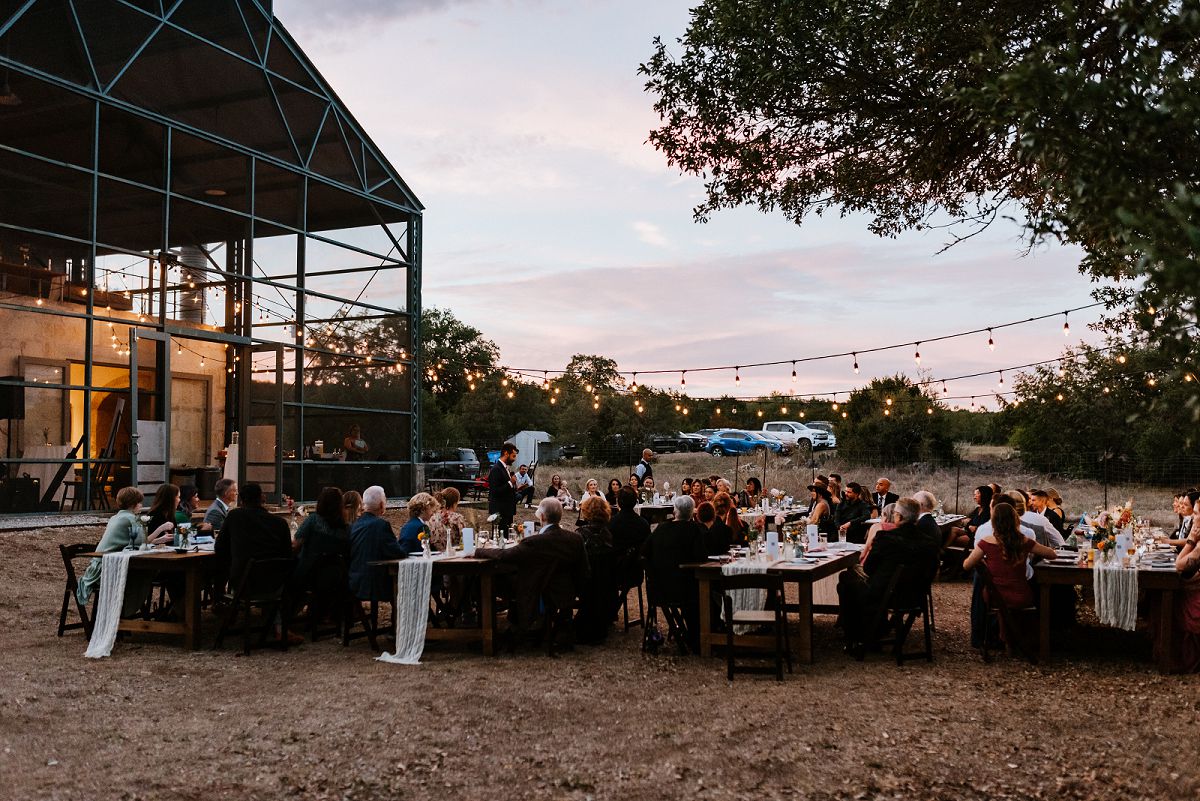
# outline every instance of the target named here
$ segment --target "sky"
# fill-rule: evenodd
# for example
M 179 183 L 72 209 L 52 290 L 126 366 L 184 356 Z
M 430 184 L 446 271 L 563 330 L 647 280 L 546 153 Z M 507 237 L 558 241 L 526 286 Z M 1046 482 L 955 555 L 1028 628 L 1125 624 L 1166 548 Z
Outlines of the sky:
M 561 371 L 574 353 L 608 355 L 624 370 L 668 370 L 794 359 L 914 341 L 1045 315 L 1089 304 L 1094 285 L 1078 272 L 1079 251 L 1051 245 L 1027 253 L 1016 225 L 1005 221 L 939 255 L 947 234 L 937 231 L 881 239 L 868 232 L 866 217 L 827 214 L 798 225 L 748 207 L 718 212 L 705 225 L 694 222 L 692 211 L 704 194 L 700 179 L 679 174 L 646 140 L 659 121 L 636 68 L 651 55 L 656 34 L 671 42 L 687 29 L 688 1 L 551 0 L 276 0 L 274 11 L 424 205 L 423 304 L 448 309 L 499 345 L 504 366 Z M 1071 315 L 1071 338 L 1063 338 L 1063 317 L 997 331 L 993 353 L 984 334 L 920 347 L 923 377 L 957 376 L 1055 358 L 1070 341 L 1099 339 L 1085 327 L 1099 315 L 1093 310 Z M 688 374 L 687 389 L 693 395 L 845 392 L 876 376 L 917 372 L 912 347 L 859 357 L 861 373 L 854 375 L 849 358 L 801 363 L 795 385 L 788 366 L 742 370 L 738 389 L 732 371 Z M 950 395 L 985 397 L 997 388 L 998 374 L 950 383 Z M 677 388 L 680 374 L 638 377 L 638 382 Z

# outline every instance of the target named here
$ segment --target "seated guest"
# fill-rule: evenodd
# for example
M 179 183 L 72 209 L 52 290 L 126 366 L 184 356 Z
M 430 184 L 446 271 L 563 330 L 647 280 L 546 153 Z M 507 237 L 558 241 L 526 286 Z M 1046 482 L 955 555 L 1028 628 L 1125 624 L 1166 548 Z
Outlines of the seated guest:
M 1004 496 L 1017 512 L 1023 525 L 1032 529 L 1038 542 L 1053 547 L 1062 547 L 1066 544 L 1062 536 L 1055 530 L 1046 517 L 1027 508 L 1025 494 L 1020 490 L 1015 490 Z
M 842 503 L 838 505 L 835 514 L 835 519 L 839 535 L 845 535 L 848 542 L 865 543 L 867 528 L 866 522 L 871 516 L 871 507 L 863 497 L 864 491 L 861 485 L 856 482 L 851 482 L 846 486 Z
M 501 561 L 515 566 L 517 570 L 514 580 L 515 602 L 514 622 L 519 630 L 528 630 L 535 620 L 540 600 L 544 597 L 546 604 L 562 610 L 569 610 L 586 581 L 588 572 L 587 557 L 582 537 L 578 533 L 561 528 L 562 504 L 555 498 L 544 498 L 539 505 L 534 516 L 542 526 L 537 534 L 525 537 L 514 546 L 505 548 L 476 548 L 474 558 Z
M 352 526 L 358 519 L 362 513 L 363 507 L 363 499 L 361 494 L 356 491 L 350 490 L 343 493 L 343 505 L 345 513 L 345 517 L 347 525 Z
M 562 501 L 564 492 L 567 498 L 571 497 L 569 491 L 567 491 L 559 474 L 553 474 L 549 485 L 544 496 L 546 498 L 556 498 Z
M 880 514 L 880 521 L 872 525 L 867 533 L 864 547 L 860 555 L 860 564 L 865 563 L 870 553 L 875 537 L 879 532 L 893 530 L 899 525 L 896 513 L 896 507 L 894 503 L 885 506 Z
M 991 516 L 992 532 L 981 539 L 963 563 L 963 568 L 968 571 L 981 562 L 986 564 L 996 590 L 1005 606 L 1015 610 L 1034 606 L 1035 595 L 1027 573 L 1027 562 L 1034 556 L 1049 559 L 1055 558 L 1056 554 L 1054 550 L 1024 536 L 1020 530 L 1020 523 L 1015 509 L 1010 504 L 1002 502 L 993 507 Z M 972 641 L 978 641 L 984 636 L 984 632 L 973 632 Z M 1001 639 L 1006 636 L 1001 630 Z
M 946 542 L 947 547 L 952 545 L 956 546 L 973 548 L 974 537 L 979 527 L 990 519 L 992 492 L 990 485 L 981 485 L 975 488 L 973 497 L 976 507 L 961 526 L 952 527 Z
M 1049 491 L 1035 489 L 1030 491 L 1029 504 L 1030 510 L 1045 517 L 1052 528 L 1060 538 L 1065 538 L 1067 531 L 1063 512 L 1052 498 Z
M 673 501 L 674 519 L 658 525 L 647 540 L 644 549 L 648 592 L 651 605 L 677 607 L 682 611 L 687 630 L 688 646 L 694 651 L 699 649 L 699 617 L 698 586 L 693 572 L 680 565 L 705 561 L 703 533 L 692 520 L 694 506 L 691 496 L 680 496 Z
M 703 543 L 706 556 L 712 556 L 724 554 L 729 550 L 732 544 L 732 532 L 724 522 L 718 518 L 715 506 L 711 503 L 705 502 L 700 505 L 696 512 L 695 517 L 704 530 Z
M 438 502 L 431 494 L 422 492 L 415 495 L 409 499 L 407 507 L 410 518 L 401 529 L 399 536 L 399 543 L 409 554 L 423 551 L 421 533 L 428 537 L 430 532 L 429 521 L 439 508 Z
M 325 604 L 320 602 L 332 597 L 338 589 L 337 583 L 342 580 L 342 572 L 348 564 L 350 555 L 350 525 L 346 522 L 342 492 L 337 487 L 325 487 L 318 495 L 314 513 L 306 516 L 294 535 L 293 549 L 298 553 L 297 565 L 292 578 L 292 586 L 301 591 L 312 591 L 317 606 L 324 608 Z
M 930 576 L 911 566 L 935 564 L 941 540 L 933 543 L 916 525 L 921 508 L 914 499 L 902 499 L 896 502 L 897 527 L 891 531 L 881 532 L 876 536 L 869 556 L 861 570 L 847 570 L 842 573 L 838 585 L 840 616 L 848 653 L 861 660 L 867 643 L 876 639 L 879 632 L 868 630 L 878 616 L 885 592 L 893 577 L 902 567 L 907 568 L 903 579 L 894 589 L 891 601 L 894 605 L 915 605 L 921 603 Z
M 874 511 L 879 512 L 888 504 L 893 504 L 900 498 L 897 494 L 891 491 L 891 480 L 885 477 L 880 477 L 877 481 L 875 487 L 875 491 L 871 501 L 872 507 Z
M 1198 500 L 1193 504 L 1188 535 L 1176 560 L 1175 569 L 1184 579 L 1182 592 L 1176 593 L 1174 613 L 1172 617 L 1174 629 L 1173 652 L 1170 656 L 1173 670 L 1192 673 L 1200 671 L 1200 505 L 1200 504 Z M 1155 649 L 1163 648 L 1163 644 L 1158 642 Z M 1157 624 L 1152 630 L 1158 631 Z
M 831 476 L 826 486 L 830 494 L 830 509 L 836 515 L 838 508 L 842 501 L 842 489 L 840 480 Z
M 732 484 L 728 479 L 720 478 L 715 482 L 715 489 L 717 493 L 724 492 L 728 493 L 732 498 L 734 494 Z
M 642 479 L 642 492 L 644 496 L 652 498 L 656 491 L 655 479 L 651 476 L 647 476 Z
M 607 492 L 605 493 L 605 497 L 611 506 L 618 506 L 618 495 L 622 488 L 622 485 L 618 478 L 612 478 L 609 483 Z
M 808 524 L 818 526 L 818 533 L 836 537 L 836 527 L 831 505 L 831 497 L 829 491 L 825 485 L 815 483 L 807 486 L 811 497 L 811 503 L 808 515 Z
M 635 473 L 632 473 L 629 478 L 628 485 L 640 494 L 642 487 L 642 480 L 640 476 Z
M 703 487 L 703 498 L 705 502 L 712 502 L 718 491 L 715 485 L 711 484 L 705 484 Z
M 749 527 L 742 521 L 731 495 L 725 492 L 719 492 L 710 503 L 714 506 L 717 517 L 729 530 L 730 545 L 746 545 L 749 541 Z M 712 556 L 720 551 L 711 551 Z
M 167 522 L 177 523 L 176 512 L 179 504 L 180 490 L 175 484 L 161 484 L 156 493 L 147 513 L 150 519 L 146 526 L 151 530 L 157 529 Z
M 1192 512 L 1196 499 L 1200 499 L 1200 494 L 1193 490 L 1183 492 L 1176 496 L 1173 505 L 1173 509 L 1179 517 L 1179 524 L 1167 541 L 1176 548 L 1183 548 L 1192 531 Z
M 229 566 L 228 581 L 230 592 L 236 592 L 245 574 L 250 561 L 290 557 L 292 553 L 291 533 L 287 522 L 269 511 L 263 505 L 263 491 L 258 483 L 247 483 L 240 490 L 238 507 L 229 511 L 215 543 L 216 554 L 227 554 L 226 562 Z
M 175 515 L 175 520 L 176 524 L 190 523 L 192 514 L 196 511 L 199 499 L 197 486 L 190 484 L 184 484 L 179 489 L 179 500 Z
M 349 580 L 351 590 L 359 600 L 394 602 L 392 582 L 388 571 L 369 563 L 379 561 L 407 558 L 408 552 L 398 541 L 389 523 L 382 517 L 386 504 L 386 494 L 381 486 L 371 486 L 363 492 L 363 513 L 350 529 L 350 557 Z
M 597 645 L 606 639 L 620 599 L 617 558 L 609 525 L 611 514 L 609 503 L 597 495 L 584 499 L 580 509 L 582 524 L 576 529 L 583 542 L 589 568 L 588 577 L 579 591 L 579 609 L 575 617 L 576 636 L 581 643 Z
M 758 506 L 762 495 L 762 485 L 760 480 L 756 477 L 751 476 L 746 480 L 745 489 L 738 494 L 738 506 L 742 508 L 750 508 Z
M 585 485 L 585 488 L 580 498 L 580 505 L 590 497 L 594 497 L 604 499 L 598 488 L 598 480 L 594 479 L 588 479 Z
M 451 542 L 457 547 L 461 545 L 461 533 L 466 524 L 465 518 L 458 510 L 458 505 L 461 499 L 459 491 L 454 487 L 446 487 L 437 494 L 438 508 L 429 521 L 431 549 L 443 552 Z
M 640 556 L 642 548 L 651 531 L 651 525 L 635 511 L 637 497 L 631 488 L 623 487 L 617 495 L 618 513 L 608 521 L 618 564 L 619 578 L 623 586 L 630 588 L 640 586 L 643 575 Z
M 993 482 L 989 484 L 989 485 L 993 493 L 993 497 L 1002 494 L 1004 491 L 1001 485 Z
M 142 512 L 143 493 L 135 487 L 124 487 L 116 495 L 117 511 L 107 523 L 104 534 L 96 548 L 96 552 L 105 553 L 124 550 L 129 545 L 139 546 L 147 541 L 153 544 L 165 544 L 173 538 L 174 522 L 165 522 L 155 529 L 147 529 L 144 537 L 139 517 Z M 125 591 L 121 617 L 131 617 L 140 610 L 153 585 L 153 576 L 147 572 L 139 571 L 128 574 Z M 77 583 L 76 596 L 80 604 L 85 606 L 89 603 L 92 593 L 98 588 L 101 576 L 102 558 L 92 558 L 88 567 Z
M 681 495 L 692 495 L 692 489 L 693 479 L 689 477 L 686 477 L 681 481 L 679 493 Z
M 939 552 L 943 544 L 943 535 L 934 515 L 934 511 L 938 506 L 938 501 L 932 493 L 923 490 L 917 492 L 912 496 L 919 506 L 919 515 L 916 525 L 919 530 Z
M 693 499 L 693 509 L 697 507 L 705 501 L 705 482 L 701 479 L 696 479 L 692 481 L 690 497 Z
M 211 531 L 214 537 L 219 532 L 229 511 L 238 498 L 238 483 L 232 479 L 222 478 L 216 482 L 214 489 L 215 498 L 206 511 L 203 523 Z
M 518 467 L 516 475 L 516 481 L 514 486 L 516 494 L 516 502 L 523 503 L 526 508 L 532 503 L 535 490 L 533 478 L 529 473 L 528 465 L 523 464 Z

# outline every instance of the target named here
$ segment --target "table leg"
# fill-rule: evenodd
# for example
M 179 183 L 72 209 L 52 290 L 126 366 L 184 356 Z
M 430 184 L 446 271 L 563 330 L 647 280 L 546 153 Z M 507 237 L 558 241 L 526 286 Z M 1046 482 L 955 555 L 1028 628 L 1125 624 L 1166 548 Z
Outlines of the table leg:
M 1039 662 L 1046 664 L 1050 658 L 1050 584 L 1044 581 L 1040 585 L 1039 632 Z
M 701 576 L 699 580 L 699 600 L 700 652 L 702 657 L 711 657 L 712 651 L 710 636 L 712 632 L 711 601 L 710 597 L 711 589 L 711 579 Z
M 798 660 L 804 663 L 812 663 L 813 659 L 812 638 L 813 616 L 813 585 L 811 581 L 797 582 L 798 596 L 797 613 L 799 628 L 797 643 L 798 647 Z
M 184 616 L 185 636 L 185 647 L 190 650 L 200 650 L 202 641 L 201 624 L 201 608 L 202 572 L 198 567 L 188 566 L 185 570 Z
M 1173 641 L 1173 633 L 1174 591 L 1170 589 L 1164 589 L 1161 593 L 1159 615 L 1159 644 L 1158 665 L 1160 673 L 1167 674 L 1172 673 Z
M 482 648 L 484 656 L 493 656 L 495 652 L 494 643 L 494 637 L 496 622 L 494 604 L 493 577 L 485 572 L 481 577 L 480 584 L 480 623 L 482 630 Z

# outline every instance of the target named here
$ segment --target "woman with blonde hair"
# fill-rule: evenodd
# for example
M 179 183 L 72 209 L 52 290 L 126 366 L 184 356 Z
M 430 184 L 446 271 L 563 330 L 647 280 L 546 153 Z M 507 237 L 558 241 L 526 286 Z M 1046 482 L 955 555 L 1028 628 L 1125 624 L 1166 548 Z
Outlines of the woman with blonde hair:
M 429 493 L 422 492 L 411 497 L 407 506 L 410 518 L 402 528 L 398 538 L 401 546 L 410 553 L 420 552 L 422 548 L 421 534 L 429 535 L 429 521 L 440 507 L 439 502 Z

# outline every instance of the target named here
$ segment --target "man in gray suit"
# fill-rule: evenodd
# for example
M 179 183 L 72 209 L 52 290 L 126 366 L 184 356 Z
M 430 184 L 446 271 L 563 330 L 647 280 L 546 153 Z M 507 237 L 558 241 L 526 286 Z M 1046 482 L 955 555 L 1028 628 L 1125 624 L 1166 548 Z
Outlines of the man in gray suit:
M 238 484 L 233 479 L 223 478 L 216 482 L 215 487 L 216 498 L 209 506 L 206 512 L 203 523 L 211 527 L 213 536 L 217 535 L 223 526 L 229 511 L 237 501 L 238 493 Z

